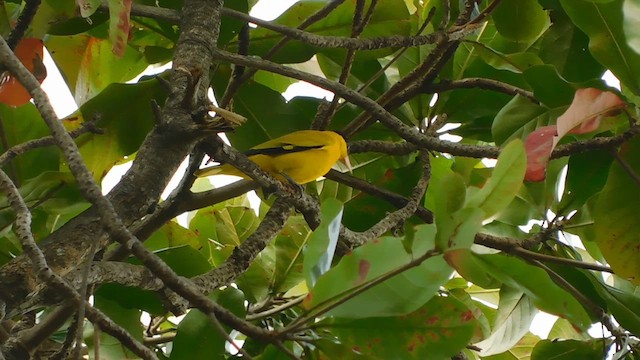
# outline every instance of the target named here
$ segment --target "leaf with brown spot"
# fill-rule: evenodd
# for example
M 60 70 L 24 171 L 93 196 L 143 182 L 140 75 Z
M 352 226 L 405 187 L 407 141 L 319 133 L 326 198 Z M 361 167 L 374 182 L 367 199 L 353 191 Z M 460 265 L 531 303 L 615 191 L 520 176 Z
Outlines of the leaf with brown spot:
M 477 321 L 473 316 L 469 318 L 463 314 L 469 314 L 469 309 L 460 301 L 452 297 L 438 297 L 433 298 L 418 310 L 405 316 L 395 317 L 377 317 L 353 320 L 348 319 L 330 318 L 322 321 L 319 325 L 331 329 L 341 343 L 358 349 L 364 355 L 374 356 L 381 359 L 388 359 L 397 358 L 400 353 L 403 359 L 435 359 L 448 358 L 460 351 L 467 345 L 471 338 L 477 325 Z M 379 341 L 372 341 L 372 339 L 382 339 Z

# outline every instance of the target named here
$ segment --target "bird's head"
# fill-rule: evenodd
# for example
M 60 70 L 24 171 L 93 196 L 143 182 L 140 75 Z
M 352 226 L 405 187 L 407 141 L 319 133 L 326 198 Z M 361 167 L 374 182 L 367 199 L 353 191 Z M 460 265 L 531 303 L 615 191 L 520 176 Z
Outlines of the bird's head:
M 340 156 L 339 160 L 347 167 L 350 173 L 352 172 L 352 168 L 348 155 L 348 146 L 344 138 L 341 134 L 338 134 L 339 141 L 340 147 Z

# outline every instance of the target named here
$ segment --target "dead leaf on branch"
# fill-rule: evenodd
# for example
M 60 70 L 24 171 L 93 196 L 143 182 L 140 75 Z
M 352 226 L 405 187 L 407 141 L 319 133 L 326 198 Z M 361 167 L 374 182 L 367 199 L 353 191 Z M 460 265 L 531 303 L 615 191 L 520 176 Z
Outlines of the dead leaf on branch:
M 594 88 L 584 88 L 576 91 L 574 98 L 568 109 L 557 119 L 557 125 L 552 125 L 539 128 L 529 134 L 525 142 L 525 148 L 527 155 L 527 168 L 525 180 L 530 181 L 541 181 L 545 179 L 547 165 L 553 149 L 566 134 L 583 134 L 596 131 L 604 118 L 617 115 L 627 104 L 614 93 Z

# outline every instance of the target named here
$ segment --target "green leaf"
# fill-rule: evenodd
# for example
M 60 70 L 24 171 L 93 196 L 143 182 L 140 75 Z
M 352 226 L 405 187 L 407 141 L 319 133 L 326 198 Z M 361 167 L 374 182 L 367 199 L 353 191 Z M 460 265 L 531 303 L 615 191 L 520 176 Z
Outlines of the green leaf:
M 311 233 L 303 216 L 291 216 L 282 231 L 276 238 L 274 242 L 276 255 L 275 264 L 275 270 L 273 274 L 272 285 L 273 291 L 277 293 L 284 293 L 304 281 L 304 261 L 303 250 L 309 240 Z
M 321 224 L 315 229 L 310 238 L 304 256 L 304 273 L 309 289 L 315 285 L 319 277 L 328 271 L 331 267 L 338 240 L 340 229 L 343 210 L 343 205 L 340 201 L 333 199 L 327 199 L 322 203 L 321 214 Z
M 638 28 L 638 15 L 640 12 L 640 2 L 637 0 L 629 0 L 622 3 L 622 9 L 624 17 L 623 30 L 629 46 L 637 53 L 640 53 L 640 32 Z
M 412 254 L 406 252 L 400 239 L 388 237 L 384 237 L 357 248 L 348 256 L 343 257 L 337 265 L 320 277 L 304 303 L 304 308 L 311 309 L 322 304 L 323 306 L 338 301 L 359 287 L 406 264 L 434 247 L 435 226 L 431 225 L 422 225 L 417 227 Z M 337 317 L 360 318 L 375 316 L 388 316 L 403 315 L 414 311 L 435 295 L 438 289 L 450 276 L 451 270 L 443 260 L 441 255 L 429 258 L 420 264 L 392 277 L 335 307 L 328 313 Z
M 436 237 L 436 244 L 437 248 L 445 252 L 452 250 L 469 248 L 473 244 L 475 236 L 481 228 L 482 221 L 486 214 L 481 209 L 476 207 L 468 207 L 453 213 L 445 214 L 444 216 L 440 216 L 440 220 L 436 222 L 438 231 Z
M 542 60 L 534 53 L 526 52 L 522 52 L 510 54 L 506 54 L 490 48 L 484 44 L 477 42 L 471 42 L 471 44 L 474 48 L 479 56 L 489 65 L 499 70 L 505 70 L 517 73 L 521 73 L 532 66 L 543 64 Z
M 491 131 L 494 140 L 497 145 L 501 145 L 512 139 L 518 138 L 523 139 L 531 132 L 540 127 L 552 124 L 556 117 L 563 113 L 559 110 L 554 118 L 549 109 L 533 103 L 519 95 L 517 95 L 497 113 L 491 127 Z
M 589 49 L 595 59 L 613 72 L 616 77 L 636 95 L 640 94 L 640 56 L 628 44 L 623 27 L 624 20 L 622 7 L 624 0 L 617 0 L 606 3 L 596 3 L 584 1 L 561 0 L 562 6 L 573 22 L 584 32 L 589 36 Z
M 640 305 L 640 295 L 635 286 L 625 286 L 625 281 L 618 278 L 614 287 L 607 284 L 600 278 L 593 276 L 589 276 L 589 280 L 593 283 L 597 292 L 604 300 L 608 309 L 618 322 L 626 329 L 634 333 L 640 332 L 640 316 L 636 310 Z
M 195 249 L 200 248 L 200 241 L 198 241 L 198 234 L 189 229 L 184 228 L 175 221 L 168 221 L 158 230 L 153 233 L 144 243 L 146 248 L 154 251 L 186 245 L 188 245 Z
M 56 64 L 61 70 L 78 105 L 82 105 L 97 95 L 111 84 L 115 82 L 123 82 L 131 79 L 143 71 L 148 65 L 142 54 L 131 47 L 125 47 L 121 58 L 114 62 L 110 41 L 85 34 L 70 35 L 72 36 L 52 36 L 47 39 L 46 45 Z M 136 97 L 128 97 L 129 100 Z M 144 104 L 148 107 L 148 103 Z
M 528 333 L 513 347 L 507 351 L 503 352 L 503 353 L 481 358 L 484 360 L 521 360 L 530 359 L 531 354 L 536 344 L 541 340 L 538 336 Z
M 411 27 L 409 13 L 404 5 L 398 6 L 397 0 L 381 0 L 378 1 L 372 16 L 360 37 L 365 38 L 376 36 L 408 35 Z M 345 2 L 321 20 L 314 23 L 304 30 L 319 35 L 344 36 L 351 36 L 353 16 L 355 9 L 355 2 Z M 273 22 L 282 25 L 286 25 L 294 28 L 300 25 L 301 19 L 305 19 L 325 5 L 325 2 L 310 0 L 298 1 Z M 282 49 L 273 56 L 272 60 L 281 63 L 297 63 L 307 61 L 317 52 L 325 50 L 296 41 L 290 41 Z M 262 56 L 278 42 L 282 39 L 282 35 L 263 28 L 259 28 L 251 31 L 251 40 L 250 55 Z M 389 49 L 368 52 L 377 57 L 389 55 Z M 365 9 L 371 4 L 371 0 L 367 0 Z M 232 46 L 229 51 L 237 51 Z
M 408 186 L 408 184 L 415 184 L 418 180 L 421 174 L 421 164 L 410 156 L 403 158 L 385 156 L 372 160 L 354 171 L 354 175 L 369 182 L 369 183 L 404 196 L 409 196 L 413 185 Z M 345 212 L 343 222 L 349 229 L 356 231 L 364 231 L 375 224 L 390 212 L 397 210 L 396 207 L 376 196 L 369 195 L 364 193 L 359 193 L 345 204 Z M 406 166 L 401 161 L 409 158 L 410 164 Z M 409 222 L 415 224 L 414 219 L 410 217 Z
M 476 207 L 482 209 L 486 218 L 490 217 L 509 205 L 515 196 L 522 184 L 526 168 L 526 157 L 523 145 L 521 141 L 516 139 L 508 144 L 502 149 L 492 175 L 488 182 L 478 191 L 473 194 L 469 199 L 466 206 L 472 208 Z
M 547 64 L 553 65 L 561 76 L 571 82 L 581 82 L 592 79 L 600 79 L 602 75 L 605 72 L 606 68 L 595 60 L 591 52 L 587 51 L 589 39 L 583 32 L 572 23 L 566 13 L 560 9 L 556 10 L 551 10 L 552 23 L 551 27 L 546 31 L 541 40 L 539 57 Z M 538 79 L 544 81 L 544 77 Z
M 513 41 L 529 41 L 537 39 L 550 25 L 549 17 L 546 11 L 540 6 L 536 0 L 503 0 L 494 10 L 491 14 L 491 16 L 499 33 L 506 38 Z
M 613 159 L 611 152 L 606 150 L 594 150 L 586 153 L 574 154 L 569 158 L 568 169 L 566 177 L 565 191 L 559 208 L 566 209 L 579 209 L 585 204 L 587 200 L 602 189 L 606 183 L 609 172 Z
M 637 215 L 640 210 L 640 193 L 637 189 L 638 184 L 617 161 L 611 167 L 607 181 L 597 201 L 593 215 L 595 226 L 595 235 L 597 244 L 606 260 L 618 275 L 636 284 L 640 284 L 640 244 L 637 235 L 640 230 L 640 224 L 637 220 Z M 640 169 L 640 140 L 632 139 L 621 148 L 620 155 L 628 167 L 637 174 Z
M 529 265 L 518 259 L 500 254 L 490 255 L 481 255 L 473 254 L 490 274 L 503 283 L 520 290 L 528 296 L 540 310 L 566 318 L 574 324 L 579 329 L 586 329 L 591 323 L 590 317 L 580 303 L 572 296 L 553 282 L 547 273 L 540 268 Z
M 234 98 L 234 111 L 248 118 L 247 122 L 233 132 L 228 134 L 231 144 L 241 152 L 263 142 L 289 133 L 296 130 L 309 129 L 314 114 L 320 101 L 319 99 L 297 97 L 287 102 L 281 94 L 263 85 L 253 83 L 242 87 Z M 270 109 L 266 113 L 264 109 Z
M 580 331 L 573 327 L 573 326 L 567 319 L 558 318 L 551 329 L 548 336 L 549 339 L 565 339 L 584 340 L 588 340 L 592 338 L 588 333 Z
M 5 105 L 0 105 L 0 123 L 2 127 L 2 133 L 5 140 L 0 145 L 0 150 L 4 153 L 11 147 L 32 139 L 36 139 L 49 135 L 49 129 L 42 120 L 40 115 L 35 106 L 31 102 L 17 108 L 13 108 Z M 35 148 L 12 160 L 9 167 L 4 169 L 10 177 L 19 183 L 23 183 L 28 179 L 35 177 L 45 171 L 59 171 L 59 156 L 57 151 L 51 151 L 51 148 Z
M 531 360 L 545 360 L 549 359 L 560 360 L 597 359 L 602 357 L 605 350 L 603 347 L 603 342 L 600 340 L 585 342 L 574 340 L 555 341 L 547 340 L 541 340 L 535 347 L 531 355 Z
M 166 95 L 156 80 L 152 79 L 134 84 L 111 84 L 97 96 L 93 98 L 80 107 L 79 111 L 63 120 L 68 131 L 79 127 L 82 123 L 94 118 L 98 119 L 96 126 L 104 130 L 104 134 L 84 134 L 76 139 L 81 154 L 87 166 L 96 179 L 102 179 L 112 166 L 122 161 L 124 157 L 136 152 L 148 133 L 152 128 L 154 123 L 152 110 L 150 104 L 151 100 L 155 100 L 160 103 L 164 101 Z
M 574 97 L 575 91 L 577 88 L 570 84 L 558 74 L 557 70 L 553 66 L 547 65 L 538 65 L 525 70 L 523 74 L 527 82 L 533 89 L 535 98 L 548 107 L 562 107 L 571 103 Z
M 143 328 L 140 319 L 141 311 L 137 309 L 130 309 L 123 307 L 116 302 L 102 297 L 97 294 L 94 297 L 94 306 L 99 309 L 114 322 L 119 325 L 131 336 L 135 339 L 141 342 L 143 335 Z M 99 350 L 102 357 L 113 359 L 119 359 L 136 358 L 135 354 L 115 338 L 103 331 L 100 333 Z M 93 336 L 89 336 L 85 340 L 90 349 L 93 354 L 95 345 Z
M 225 347 L 226 339 L 213 324 L 208 316 L 196 309 L 192 309 L 179 324 L 169 359 L 174 360 L 209 359 L 215 359 L 222 358 L 225 353 Z M 242 317 L 245 315 L 244 299 L 242 292 L 232 287 L 227 287 L 226 289 L 212 293 L 210 298 L 237 316 Z M 231 331 L 230 327 L 224 326 L 227 333 Z
M 440 229 L 439 220 L 461 209 L 465 202 L 466 190 L 466 186 L 461 175 L 448 169 L 443 176 L 435 177 L 431 185 L 428 190 L 426 198 L 433 203 L 432 208 L 436 219 L 436 223 Z
M 498 354 L 508 350 L 515 346 L 528 331 L 531 324 L 535 316 L 538 312 L 530 298 L 522 292 L 514 289 L 508 286 L 503 286 L 500 292 L 500 301 L 498 308 L 497 317 L 491 335 L 483 341 L 473 344 L 481 349 L 480 356 L 486 356 Z
M 375 317 L 364 319 L 352 320 L 335 318 L 322 321 L 319 325 L 330 327 L 342 343 L 346 343 L 366 355 L 370 355 L 383 359 L 397 358 L 398 354 L 402 354 L 402 359 L 428 359 L 433 360 L 448 359 L 466 346 L 470 340 L 477 323 L 471 311 L 459 301 L 451 297 L 443 297 L 437 296 L 414 312 L 401 317 Z

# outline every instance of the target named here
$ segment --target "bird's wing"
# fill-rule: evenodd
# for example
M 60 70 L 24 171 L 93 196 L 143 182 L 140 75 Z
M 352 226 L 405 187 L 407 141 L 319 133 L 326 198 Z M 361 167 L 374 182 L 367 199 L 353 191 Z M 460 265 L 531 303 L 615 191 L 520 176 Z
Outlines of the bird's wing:
M 244 153 L 248 156 L 260 154 L 274 156 L 287 154 L 322 148 L 331 142 L 331 138 L 326 135 L 326 132 L 322 131 L 308 130 L 301 130 L 270 140 L 254 147 Z
M 281 145 L 265 148 L 257 148 L 246 151 L 243 153 L 247 156 L 258 155 L 262 155 L 275 156 L 293 153 L 322 148 L 325 145 L 305 146 L 301 146 L 293 144 L 281 144 Z

